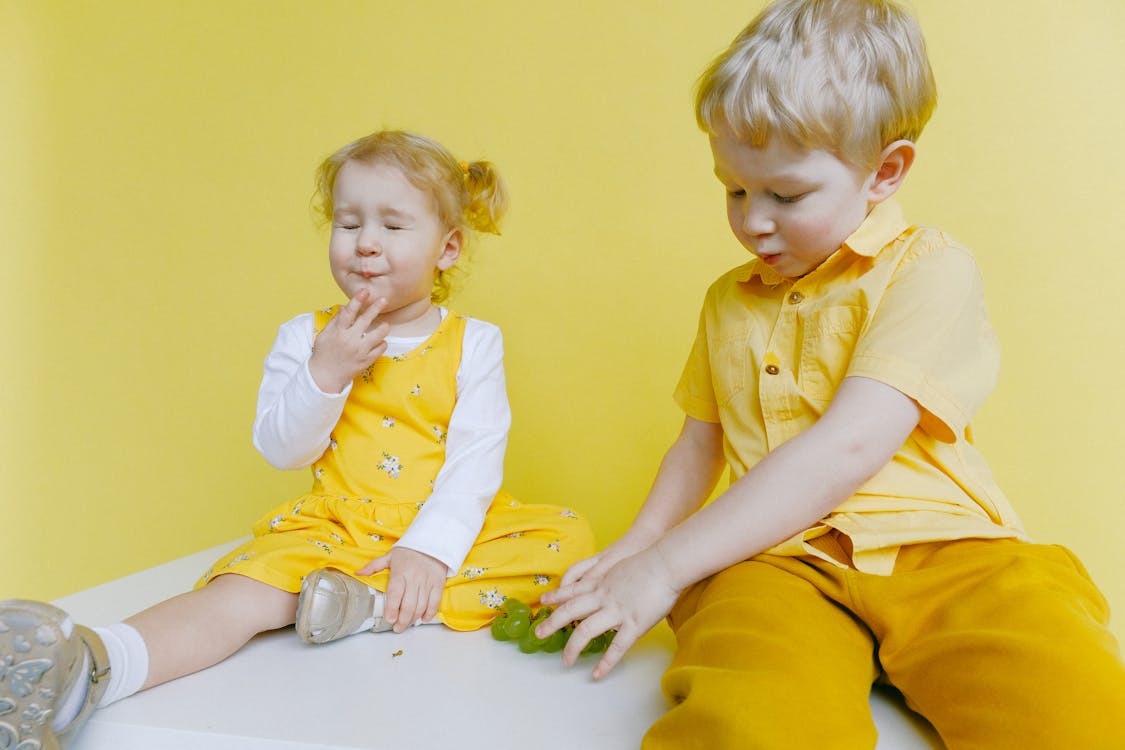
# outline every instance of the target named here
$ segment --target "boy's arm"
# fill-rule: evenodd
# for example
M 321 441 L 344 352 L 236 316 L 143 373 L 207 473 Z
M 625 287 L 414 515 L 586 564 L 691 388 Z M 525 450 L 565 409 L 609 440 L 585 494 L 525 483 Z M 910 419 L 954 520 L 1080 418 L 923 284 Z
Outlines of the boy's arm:
M 886 465 L 916 427 L 922 411 L 914 401 L 892 387 L 870 378 L 845 377 L 826 413 L 809 429 L 773 450 L 716 501 L 679 525 L 654 545 L 653 552 L 666 562 L 674 588 L 682 589 L 733 564 L 757 555 L 821 520 Z
M 619 632 L 593 672 L 596 679 L 605 676 L 634 642 L 669 612 L 681 592 L 690 585 L 736 563 L 752 557 L 816 523 L 857 490 L 892 458 L 920 420 L 920 409 L 914 401 L 893 388 L 872 379 L 849 377 L 844 380 L 828 410 L 815 425 L 771 452 L 712 503 L 678 524 L 648 548 L 615 564 L 599 581 L 579 582 L 557 592 L 558 608 L 536 632 L 541 637 L 575 619 L 582 620 L 564 650 L 564 662 L 571 665 L 591 638 L 613 628 Z

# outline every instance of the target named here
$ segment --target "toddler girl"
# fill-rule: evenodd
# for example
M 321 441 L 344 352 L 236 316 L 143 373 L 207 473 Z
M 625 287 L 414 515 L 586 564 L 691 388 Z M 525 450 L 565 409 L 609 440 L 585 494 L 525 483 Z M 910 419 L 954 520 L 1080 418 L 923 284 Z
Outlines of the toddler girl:
M 588 524 L 564 507 L 520 504 L 500 489 L 510 414 L 505 391 L 501 334 L 495 326 L 441 308 L 470 229 L 495 233 L 507 197 L 495 169 L 487 162 L 460 163 L 440 144 L 415 134 L 384 131 L 348 144 L 326 159 L 317 170 L 317 192 L 324 218 L 331 222 L 328 265 L 348 303 L 283 323 L 264 366 L 253 433 L 255 447 L 277 468 L 313 467 L 312 491 L 269 512 L 253 527 L 253 538 L 216 562 L 192 590 L 107 628 L 84 629 L 50 604 L 18 600 L 0 601 L 0 663 L 10 678 L 0 681 L 0 747 L 37 739 L 47 749 L 76 731 L 94 708 L 220 662 L 258 633 L 294 624 L 302 639 L 317 644 L 366 630 L 395 630 L 433 619 L 459 631 L 486 626 L 507 596 L 533 602 L 569 565 L 594 551 Z

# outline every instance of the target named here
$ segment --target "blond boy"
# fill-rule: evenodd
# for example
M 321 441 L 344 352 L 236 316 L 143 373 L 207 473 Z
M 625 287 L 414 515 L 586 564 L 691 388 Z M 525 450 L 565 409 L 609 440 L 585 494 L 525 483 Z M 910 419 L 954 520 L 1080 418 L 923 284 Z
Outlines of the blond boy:
M 1032 544 L 971 440 L 970 420 L 995 383 L 999 354 L 984 306 L 981 277 L 971 253 L 939 230 L 908 225 L 892 199 L 915 161 L 916 143 L 937 99 L 920 29 L 913 18 L 892 0 L 780 0 L 767 7 L 704 72 L 697 93 L 697 117 L 710 138 L 716 175 L 725 188 L 730 229 L 755 258 L 721 277 L 708 291 L 695 344 L 675 394 L 687 417 L 633 526 L 607 550 L 573 567 L 548 602 L 559 605 L 538 635 L 582 618 L 563 655 L 569 664 L 592 636 L 614 627 L 619 633 L 594 672 L 605 676 L 637 638 L 667 615 L 679 647 L 662 685 L 674 706 L 646 735 L 644 748 L 871 748 L 877 739 L 867 702 L 872 682 L 887 679 L 933 724 L 949 748 L 1125 748 L 1125 666 L 1109 630 L 1107 604 L 1076 558 L 1062 547 Z M 712 504 L 704 502 L 728 466 L 735 480 Z

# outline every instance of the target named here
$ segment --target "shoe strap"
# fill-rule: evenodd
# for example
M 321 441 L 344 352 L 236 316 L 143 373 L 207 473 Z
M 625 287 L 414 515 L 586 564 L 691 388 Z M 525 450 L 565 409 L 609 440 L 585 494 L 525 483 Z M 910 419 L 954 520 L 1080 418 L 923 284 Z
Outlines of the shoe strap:
M 109 684 L 111 669 L 107 652 L 100 636 L 92 630 L 82 625 L 75 625 L 74 632 L 80 637 L 90 657 L 90 668 L 87 676 L 88 682 L 86 697 L 78 714 L 58 735 L 60 741 L 71 738 L 84 723 L 95 709 Z

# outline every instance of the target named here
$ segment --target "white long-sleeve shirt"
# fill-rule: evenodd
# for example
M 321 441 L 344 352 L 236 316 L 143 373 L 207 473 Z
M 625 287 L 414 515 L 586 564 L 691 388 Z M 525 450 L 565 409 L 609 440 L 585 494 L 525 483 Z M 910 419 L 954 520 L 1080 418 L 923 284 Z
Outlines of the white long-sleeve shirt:
M 445 461 L 434 482 L 434 490 L 405 534 L 396 545 L 422 552 L 446 564 L 448 576 L 456 575 L 484 522 L 485 513 L 501 485 L 506 444 L 511 420 L 504 373 L 502 335 L 497 326 L 470 318 L 466 321 L 461 360 L 456 376 L 457 397 L 447 431 Z M 307 369 L 313 345 L 314 314 L 301 314 L 280 326 L 274 345 L 265 360 L 252 437 L 256 449 L 277 469 L 299 469 L 313 464 L 328 448 L 331 433 L 341 415 L 352 385 L 336 395 L 322 392 Z M 386 356 L 397 356 L 415 349 L 429 336 L 406 338 L 388 336 Z M 439 307 L 443 320 L 448 311 Z

